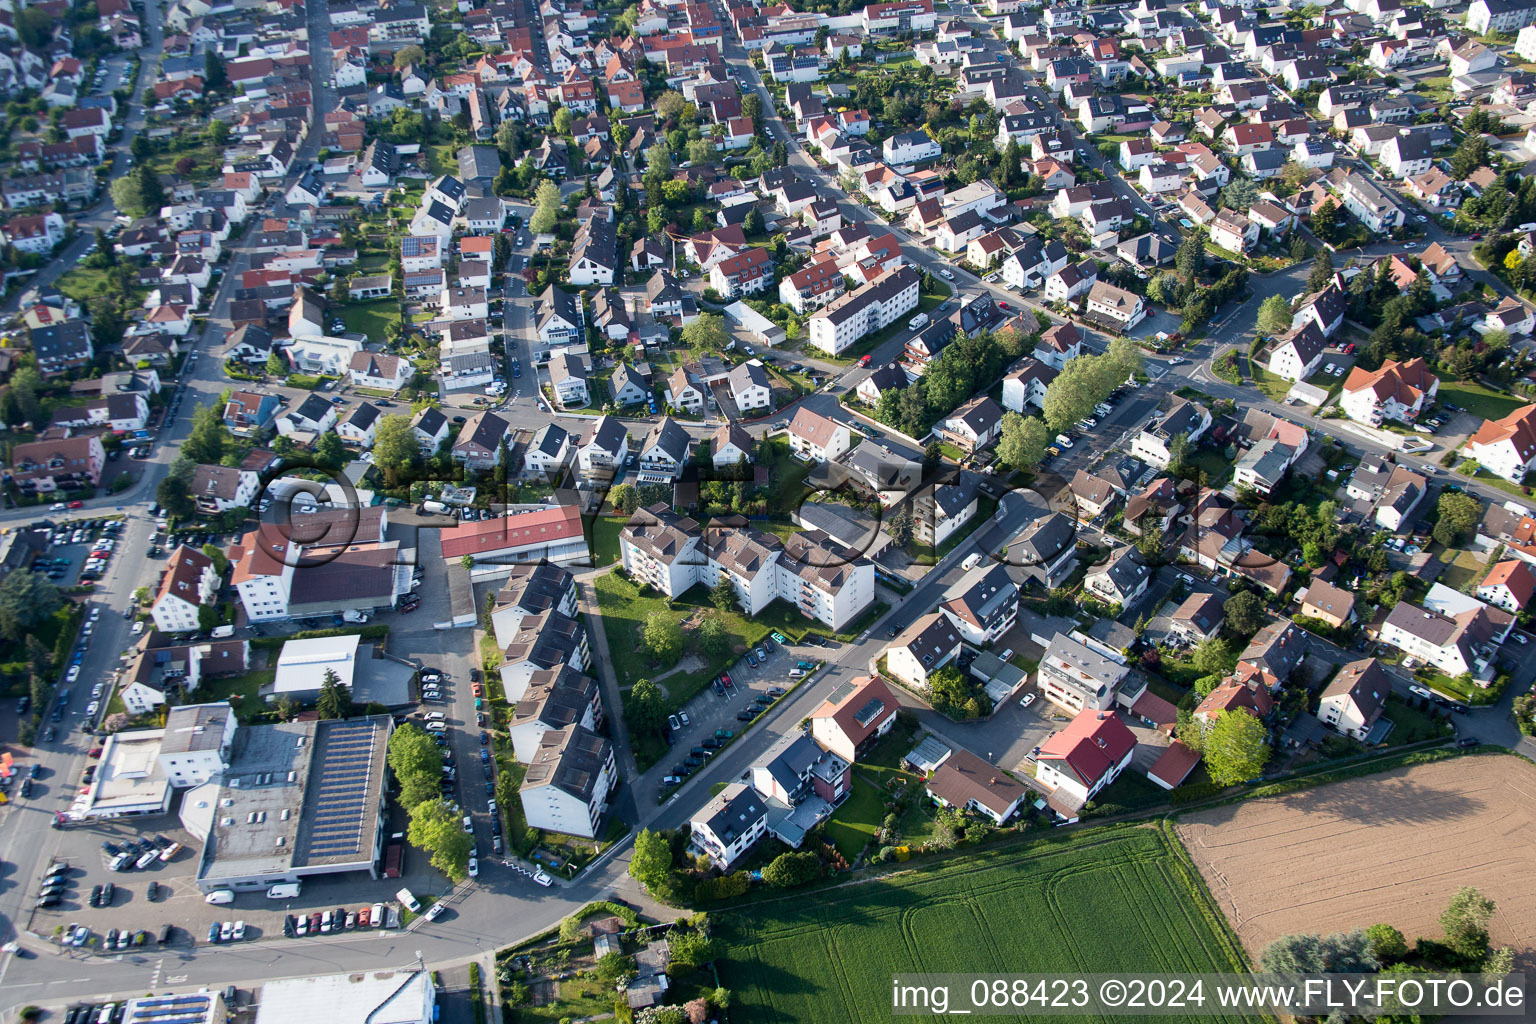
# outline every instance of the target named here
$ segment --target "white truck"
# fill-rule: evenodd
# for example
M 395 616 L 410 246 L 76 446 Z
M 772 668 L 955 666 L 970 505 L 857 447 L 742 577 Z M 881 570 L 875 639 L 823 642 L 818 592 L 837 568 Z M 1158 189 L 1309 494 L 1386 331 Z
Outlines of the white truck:
M 448 506 L 443 502 L 429 499 L 424 501 L 422 505 L 423 511 L 434 514 L 442 514 L 448 512 Z
M 920 313 L 909 319 L 908 326 L 910 330 L 917 330 L 923 327 L 929 322 L 929 316 L 925 313 Z
M 980 564 L 983 556 L 979 553 L 971 553 L 962 563 L 962 569 L 968 571 Z
M 211 636 L 216 639 L 227 638 L 233 636 L 234 630 L 234 625 L 222 625 L 214 628 L 211 632 Z

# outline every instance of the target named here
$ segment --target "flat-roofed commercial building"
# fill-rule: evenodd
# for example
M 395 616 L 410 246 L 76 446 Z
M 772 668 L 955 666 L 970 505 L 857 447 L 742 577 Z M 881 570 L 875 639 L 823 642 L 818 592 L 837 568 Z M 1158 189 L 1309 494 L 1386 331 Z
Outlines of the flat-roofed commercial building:
M 393 723 L 388 715 L 343 720 L 244 726 L 237 732 L 228 768 L 218 779 L 188 791 L 180 808 L 183 825 L 204 844 L 195 881 L 203 892 L 219 889 L 254 890 L 317 875 L 364 871 L 377 878 L 386 822 L 385 754 Z

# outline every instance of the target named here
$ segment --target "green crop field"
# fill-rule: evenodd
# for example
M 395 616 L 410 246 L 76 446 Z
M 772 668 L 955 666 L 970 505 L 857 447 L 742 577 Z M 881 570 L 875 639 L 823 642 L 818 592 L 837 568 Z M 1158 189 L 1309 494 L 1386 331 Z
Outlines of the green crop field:
M 1088 831 L 941 861 L 892 878 L 766 901 L 713 915 L 728 948 L 719 962 L 721 983 L 732 991 L 732 1024 L 822 1024 L 826 1022 L 890 1022 L 892 975 L 899 972 L 1063 973 L 1096 972 L 1227 972 L 1247 969 L 1237 944 L 1176 842 L 1151 826 Z M 1257 1013 L 1239 1019 L 1268 1020 Z

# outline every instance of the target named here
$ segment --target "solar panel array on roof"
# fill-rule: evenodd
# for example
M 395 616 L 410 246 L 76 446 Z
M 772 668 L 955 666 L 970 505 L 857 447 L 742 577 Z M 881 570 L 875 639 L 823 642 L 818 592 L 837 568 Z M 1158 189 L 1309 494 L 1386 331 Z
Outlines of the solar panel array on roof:
M 862 707 L 855 715 L 856 721 L 862 726 L 866 726 L 878 716 L 885 706 L 880 698 L 873 698 Z
M 210 996 L 193 994 L 138 1000 L 134 1002 L 132 1011 L 127 1019 L 130 1024 L 202 1024 L 206 1021 L 211 1004 Z
M 309 854 L 318 858 L 359 854 L 363 842 L 369 785 L 369 771 L 378 730 L 373 722 L 333 725 L 328 732 L 318 772 L 318 783 L 311 782 L 315 808 L 308 827 Z

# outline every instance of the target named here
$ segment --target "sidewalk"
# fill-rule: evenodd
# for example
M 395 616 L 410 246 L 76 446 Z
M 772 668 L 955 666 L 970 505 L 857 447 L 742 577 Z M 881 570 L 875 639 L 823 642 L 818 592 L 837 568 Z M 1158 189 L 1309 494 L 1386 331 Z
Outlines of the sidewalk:
M 585 617 L 592 636 L 592 647 L 597 655 L 598 677 L 603 690 L 604 704 L 610 710 L 607 719 L 612 735 L 612 740 L 620 761 L 620 776 L 633 786 L 641 775 L 634 757 L 622 712 L 623 698 L 611 660 L 605 625 L 594 595 L 588 591 L 596 576 L 612 569 L 606 568 L 601 570 L 590 570 L 576 574 L 580 609 Z

